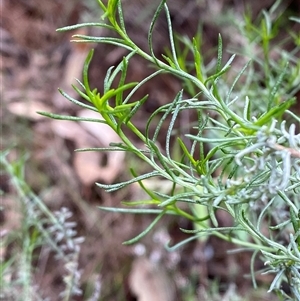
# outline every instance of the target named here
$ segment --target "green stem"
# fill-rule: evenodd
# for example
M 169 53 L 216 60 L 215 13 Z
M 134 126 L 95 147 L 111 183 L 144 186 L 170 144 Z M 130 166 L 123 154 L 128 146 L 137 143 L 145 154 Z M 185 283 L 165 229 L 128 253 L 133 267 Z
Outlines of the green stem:
M 216 104 L 218 104 L 222 107 L 218 110 L 224 119 L 224 120 L 228 120 L 228 114 L 232 120 L 243 128 L 248 129 L 252 127 L 252 123 L 246 122 L 231 110 L 228 107 L 223 100 L 219 99 L 219 100 L 211 93 L 199 79 L 192 75 L 179 68 L 179 66 L 176 68 L 172 67 L 158 59 L 153 57 L 144 51 L 135 44 L 129 37 L 126 32 L 124 32 L 116 22 L 111 23 L 116 31 L 125 42 L 127 46 L 128 46 L 140 56 L 146 60 L 154 64 L 159 68 L 164 70 L 182 79 L 188 80 L 201 90 L 205 96 Z

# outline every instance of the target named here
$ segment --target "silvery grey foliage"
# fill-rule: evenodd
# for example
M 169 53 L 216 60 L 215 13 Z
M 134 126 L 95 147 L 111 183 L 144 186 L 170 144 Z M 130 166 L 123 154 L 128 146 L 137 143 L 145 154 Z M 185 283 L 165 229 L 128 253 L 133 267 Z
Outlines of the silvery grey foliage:
M 77 231 L 74 229 L 77 225 L 77 223 L 68 221 L 67 220 L 72 217 L 72 213 L 67 207 L 62 207 L 59 211 L 55 211 L 54 214 L 57 218 L 57 222 L 51 225 L 48 229 L 53 236 L 54 241 L 58 244 L 60 248 L 63 252 L 63 260 L 67 257 L 73 258 L 74 254 L 78 254 L 80 251 L 80 244 L 84 242 L 84 237 L 76 237 Z M 59 258 L 62 256 L 58 254 Z
M 66 285 L 66 289 L 59 295 L 67 300 L 72 296 L 77 296 L 82 295 L 82 291 L 80 287 L 80 280 L 82 272 L 78 269 L 78 262 L 80 251 L 80 244 L 84 242 L 84 237 L 76 237 L 77 233 L 75 229 L 78 223 L 67 221 L 67 220 L 72 217 L 72 213 L 67 207 L 63 207 L 59 210 L 54 212 L 54 214 L 57 219 L 56 223 L 53 223 L 48 229 L 49 233 L 52 235 L 54 240 L 62 252 L 62 254 L 57 254 L 57 260 L 63 260 L 66 271 L 66 274 L 63 279 Z
M 295 133 L 296 124 L 291 124 L 288 131 L 285 129 L 285 120 L 281 124 L 280 129 L 275 128 L 277 121 L 274 119 L 270 127 L 264 126 L 258 131 L 256 140 L 248 147 L 238 153 L 235 157 L 237 164 L 243 167 L 245 171 L 244 181 L 249 182 L 255 182 L 255 178 L 262 182 L 257 189 L 257 193 L 253 193 L 253 198 L 257 198 L 259 195 L 264 199 L 270 196 L 276 195 L 279 191 L 283 191 L 292 184 L 300 185 L 300 134 Z
M 85 148 L 80 151 L 123 151 L 132 154 L 138 160 L 149 167 L 149 171 L 131 170 L 131 178 L 115 184 L 97 183 L 98 187 L 109 192 L 115 191 L 137 182 L 150 198 L 134 202 L 125 202 L 127 208 L 100 207 L 100 209 L 113 212 L 157 215 L 148 227 L 135 237 L 125 242 L 125 244 L 135 243 L 152 230 L 163 217 L 168 214 L 187 218 L 195 228 L 182 231 L 195 235 L 167 249 L 174 250 L 194 239 L 202 239 L 211 234 L 254 252 L 250 264 L 252 282 L 256 285 L 254 259 L 259 254 L 266 265 L 265 271 L 277 274 L 269 287 L 287 298 L 285 293 L 280 291 L 281 283 L 287 282 L 291 289 L 293 297 L 300 301 L 299 286 L 300 202 L 299 198 L 300 174 L 300 137 L 293 122 L 300 122 L 300 118 L 289 110 L 299 89 L 299 41 L 295 39 L 295 49 L 288 54 L 278 47 L 278 63 L 271 54 L 271 41 L 274 37 L 274 13 L 281 1 L 276 1 L 268 13 L 264 11 L 258 26 L 245 17 L 245 24 L 238 25 L 248 40 L 241 52 L 251 54 L 244 66 L 238 66 L 236 74 L 229 71 L 234 63 L 235 53 L 224 64 L 222 37 L 218 37 L 217 58 L 208 68 L 201 50 L 201 39 L 186 40 L 182 45 L 175 39 L 172 27 L 172 18 L 166 1 L 162 0 L 155 11 L 147 34 L 149 49 L 140 48 L 128 34 L 121 1 L 109 0 L 107 4 L 98 0 L 104 15 L 102 22 L 79 24 L 59 29 L 65 31 L 94 26 L 108 30 L 113 34 L 103 37 L 75 34 L 73 42 L 101 43 L 113 45 L 128 52 L 116 67 L 109 68 L 103 82 L 103 91 L 99 92 L 90 85 L 89 68 L 95 51 L 90 51 L 84 64 L 82 81 L 78 80 L 74 89 L 84 101 L 75 99 L 61 90 L 61 92 L 68 100 L 82 107 L 98 112 L 102 117 L 101 121 L 117 133 L 122 143 L 113 143 L 107 148 Z M 182 87 L 173 100 L 159 107 L 145 122 L 145 130 L 139 128 L 134 117 L 147 100 L 148 95 L 136 100 L 135 93 L 143 85 L 164 72 L 182 80 Z M 152 73 L 139 82 L 126 82 L 127 70 L 134 56 L 138 56 L 155 67 Z M 154 52 L 155 28 L 162 11 L 166 18 L 170 49 L 160 57 Z M 149 179 L 156 181 L 166 180 L 173 187 L 169 192 L 155 191 L 146 185 Z M 232 217 L 235 223 L 229 227 L 219 226 L 217 211 L 224 211 Z M 184 111 L 193 116 L 197 116 L 197 122 L 185 124 L 184 128 L 177 129 L 176 125 Z M 56 119 L 85 121 L 89 119 L 73 116 L 64 116 L 42 112 L 46 116 Z M 65 234 L 58 232 L 56 239 L 61 242 Z M 262 55 L 253 56 L 253 47 L 257 48 Z M 288 124 L 284 120 L 286 115 L 292 117 Z M 70 225 L 70 237 L 75 236 Z M 173 146 L 179 150 L 173 153 Z

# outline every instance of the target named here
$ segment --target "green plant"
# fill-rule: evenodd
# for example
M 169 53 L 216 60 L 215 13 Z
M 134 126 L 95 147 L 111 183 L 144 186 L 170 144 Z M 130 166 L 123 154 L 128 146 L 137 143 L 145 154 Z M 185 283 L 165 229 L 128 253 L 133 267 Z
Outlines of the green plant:
M 69 220 L 72 216 L 72 212 L 68 208 L 64 207 L 57 211 L 53 212 L 49 209 L 39 196 L 34 193 L 25 181 L 25 166 L 26 156 L 22 156 L 13 162 L 9 162 L 7 158 L 9 151 L 4 151 L 0 153 L 0 165 L 10 177 L 12 184 L 16 191 L 18 196 L 13 202 L 13 208 L 19 215 L 19 226 L 13 231 L 1 233 L 1 248 L 11 248 L 8 259 L 1 262 L 0 278 L 1 288 L 0 300 L 24 300 L 28 301 L 41 300 L 50 300 L 40 288 L 36 277 L 36 273 L 40 268 L 38 257 L 45 257 L 45 254 L 53 254 L 55 257 L 54 261 L 62 265 L 64 273 L 63 278 L 64 285 L 63 289 L 59 295 L 60 300 L 73 300 L 74 296 L 82 295 L 82 291 L 80 285 L 81 272 L 78 267 L 78 261 L 82 242 L 84 241 L 84 237 L 77 237 L 77 233 L 76 229 L 77 223 Z M 100 289 L 95 289 L 95 296 L 100 294 Z M 95 298 L 89 300 L 96 300 L 96 296 Z M 96 282 L 96 286 L 100 284 Z
M 97 26 L 115 33 L 108 37 L 74 36 L 73 42 L 108 43 L 125 49 L 129 52 L 118 66 L 109 68 L 104 81 L 102 94 L 90 87 L 88 73 L 93 54 L 93 49 L 88 55 L 83 68 L 83 81 L 77 80 L 79 87 L 73 87 L 84 101 L 79 101 L 60 91 L 70 101 L 79 106 L 101 113 L 102 119 L 81 118 L 74 116 L 63 116 L 41 112 L 45 116 L 58 119 L 104 123 L 115 131 L 123 143 L 112 143 L 110 148 L 82 149 L 77 151 L 120 151 L 130 153 L 149 166 L 149 172 L 140 175 L 137 170 L 130 170 L 132 178 L 124 182 L 108 185 L 97 183 L 98 187 L 111 192 L 137 182 L 148 195 L 150 199 L 133 202 L 124 202 L 125 208 L 100 208 L 104 210 L 138 214 L 155 214 L 153 222 L 136 237 L 125 242 L 129 244 L 137 241 L 149 232 L 163 216 L 168 214 L 184 217 L 193 222 L 195 229 L 181 229 L 193 235 L 187 240 L 168 248 L 172 250 L 192 240 L 205 236 L 214 235 L 239 246 L 238 251 L 253 251 L 253 258 L 250 264 L 253 283 L 256 287 L 254 264 L 255 258 L 259 255 L 266 265 L 264 272 L 276 274 L 269 288 L 286 300 L 300 300 L 300 162 L 300 134 L 298 134 L 300 119 L 290 108 L 295 101 L 294 95 L 299 89 L 300 80 L 299 41 L 295 38 L 295 48 L 289 53 L 278 47 L 274 50 L 279 57 L 275 62 L 271 55 L 271 43 L 276 33 L 273 18 L 279 2 L 278 0 L 269 12 L 264 12 L 260 25 L 250 24 L 248 19 L 242 29 L 249 42 L 243 50 L 246 54 L 256 47 L 263 50 L 237 71 L 233 71 L 235 54 L 224 64 L 222 58 L 222 39 L 219 35 L 217 57 L 213 70 L 204 65 L 205 58 L 198 47 L 199 39 L 184 40 L 185 50 L 193 55 L 193 63 L 187 62 L 187 54 L 179 50 L 174 40 L 170 15 L 165 1 L 161 1 L 153 17 L 148 33 L 149 53 L 138 47 L 127 34 L 120 0 L 109 0 L 107 5 L 98 0 L 107 23 L 88 23 L 65 27 L 58 31 L 64 31 L 89 26 Z M 178 92 L 173 101 L 158 108 L 147 121 L 145 132 L 135 126 L 134 116 L 147 100 L 147 96 L 135 101 L 134 94 L 142 85 L 163 73 L 169 73 L 183 81 L 182 90 Z M 160 57 L 153 50 L 153 32 L 157 19 L 164 10 L 167 19 L 170 42 L 170 51 Z M 153 66 L 154 72 L 140 82 L 126 83 L 126 75 L 132 56 L 140 56 Z M 197 113 L 197 120 L 179 131 L 175 126 L 176 121 L 184 111 Z M 172 183 L 169 194 L 147 188 L 147 181 L 154 178 Z M 219 227 L 217 213 L 221 210 L 226 212 L 235 220 L 232 227 Z M 281 289 L 282 282 L 287 282 L 291 290 L 290 296 Z M 157 121 L 154 134 L 150 134 L 150 126 Z M 146 146 L 142 149 L 136 146 L 138 139 Z M 166 144 L 161 146 L 158 140 L 163 136 Z M 133 140 L 128 137 L 128 130 L 136 136 Z M 167 133 L 162 132 L 167 123 Z M 172 151 L 179 148 L 179 155 Z

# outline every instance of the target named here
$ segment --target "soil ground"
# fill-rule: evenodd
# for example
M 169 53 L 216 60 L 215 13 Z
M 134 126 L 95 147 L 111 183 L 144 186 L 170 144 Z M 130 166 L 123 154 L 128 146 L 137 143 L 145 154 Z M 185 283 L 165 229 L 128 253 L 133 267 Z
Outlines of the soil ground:
M 76 221 L 79 235 L 86 238 L 81 247 L 79 267 L 82 271 L 81 287 L 86 292 L 91 291 L 97 279 L 102 283 L 101 300 L 149 300 L 137 297 L 139 287 L 151 294 L 153 300 L 162 300 L 167 288 L 168 295 L 164 300 L 194 300 L 204 300 L 205 291 L 211 291 L 214 284 L 221 295 L 218 300 L 225 300 L 226 294 L 234 290 L 252 300 L 277 300 L 274 295 L 252 290 L 252 284 L 249 277 L 249 262 L 251 254 L 228 255 L 226 251 L 235 247 L 213 237 L 206 242 L 194 241 L 174 252 L 167 252 L 163 246 L 170 240 L 172 244 L 189 237 L 178 229 L 190 227 L 185 220 L 166 218 L 136 246 L 124 246 L 122 242 L 135 236 L 151 222 L 152 218 L 99 211 L 96 206 L 118 207 L 121 201 L 143 198 L 141 190 L 136 186 L 110 194 L 96 187 L 95 182 L 112 183 L 131 178 L 127 169 L 136 163 L 130 158 L 93 155 L 77 155 L 73 150 L 79 147 L 97 147 L 107 143 L 100 129 L 97 135 L 94 128 L 69 122 L 54 121 L 37 115 L 35 111 L 46 111 L 79 116 L 82 112 L 57 92 L 58 86 L 75 98 L 77 96 L 71 88 L 74 78 L 81 78 L 81 69 L 85 56 L 91 47 L 95 48 L 95 55 L 91 69 L 91 86 L 101 89 L 106 70 L 120 61 L 124 53 L 106 45 L 77 45 L 69 43 L 72 33 L 57 33 L 56 28 L 84 21 L 98 20 L 99 14 L 93 1 L 79 1 L 2 0 L 1 5 L 1 69 L 3 106 L 1 110 L 3 147 L 13 147 L 9 156 L 11 161 L 26 153 L 28 157 L 26 164 L 26 181 L 52 211 L 58 210 L 62 207 L 68 207 L 73 213 L 72 220 Z M 209 60 L 215 53 L 218 32 L 222 34 L 225 46 L 238 42 L 232 41 L 230 23 L 222 19 L 229 10 L 233 17 L 241 18 L 246 6 L 245 1 L 188 1 L 171 0 L 169 4 L 175 32 L 193 37 L 201 20 L 203 28 L 203 50 Z M 55 259 L 41 252 L 35 276 L 40 292 L 54 300 L 59 300 L 58 296 L 62 288 L 63 267 L 55 263 Z M 166 76 L 162 79 L 153 81 L 140 92 L 141 96 L 149 92 L 149 98 L 140 116 L 140 128 L 144 126 L 143 121 L 159 106 L 173 99 L 180 88 L 178 81 Z M 141 46 L 146 47 L 146 33 L 153 7 L 146 0 L 124 1 L 124 7 L 128 22 L 128 32 Z M 18 228 L 21 222 L 12 210 L 6 210 L 1 218 L 1 226 L 10 232 Z M 167 37 L 167 29 L 163 20 L 158 25 L 155 38 L 155 52 L 163 51 Z M 142 79 L 149 71 L 137 59 L 129 71 L 129 81 Z M 1 182 L 2 190 L 7 194 L 4 198 L 13 207 L 14 190 L 8 183 L 8 177 L 2 176 Z M 264 9 L 268 9 L 274 0 L 251 1 L 251 9 L 255 17 Z M 258 275 L 258 284 L 263 287 L 270 283 L 271 275 Z M 299 2 L 286 0 L 287 7 L 299 14 Z M 232 222 L 226 217 L 219 217 L 224 224 Z M 88 32 L 82 29 L 75 33 L 87 33 L 100 34 L 96 31 Z M 141 13 L 140 18 L 129 18 L 137 13 Z M 73 300 L 87 300 L 87 297 L 81 296 Z M 9 250 L 4 250 L 5 256 L 9 256 Z M 258 268 L 263 266 L 261 262 L 257 262 Z M 162 295 L 154 297 L 154 291 Z M 43 270 L 38 269 L 43 264 Z

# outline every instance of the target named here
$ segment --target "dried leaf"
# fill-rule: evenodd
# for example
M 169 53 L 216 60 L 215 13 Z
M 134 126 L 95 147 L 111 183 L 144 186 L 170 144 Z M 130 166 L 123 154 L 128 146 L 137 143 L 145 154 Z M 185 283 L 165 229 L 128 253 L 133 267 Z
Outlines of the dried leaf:
M 42 103 L 38 101 L 32 100 L 28 101 L 23 101 L 8 103 L 7 106 L 8 110 L 13 114 L 26 118 L 33 121 L 37 121 L 43 119 L 45 118 L 37 113 L 37 111 L 41 111 L 52 112 L 51 108 Z
M 153 263 L 148 259 L 144 257 L 140 257 L 135 260 L 133 264 L 131 272 L 129 276 L 129 286 L 132 292 L 137 298 L 138 301 L 172 301 L 176 299 L 175 288 L 174 284 L 168 276 L 166 272 L 161 265 L 159 266 Z
M 86 186 L 92 185 L 96 182 L 99 181 L 107 183 L 112 183 L 123 168 L 125 155 L 123 152 L 106 152 L 108 153 L 92 151 L 90 152 L 76 152 L 74 155 L 74 168 L 81 182 Z M 73 122 L 54 120 L 52 124 L 53 131 L 62 138 L 74 141 L 76 149 L 77 148 L 108 147 L 110 142 L 120 141 L 118 137 L 107 125 L 99 123 L 84 122 L 77 123 Z M 100 114 L 90 114 L 94 112 L 84 110 L 78 115 L 82 117 L 101 118 Z

